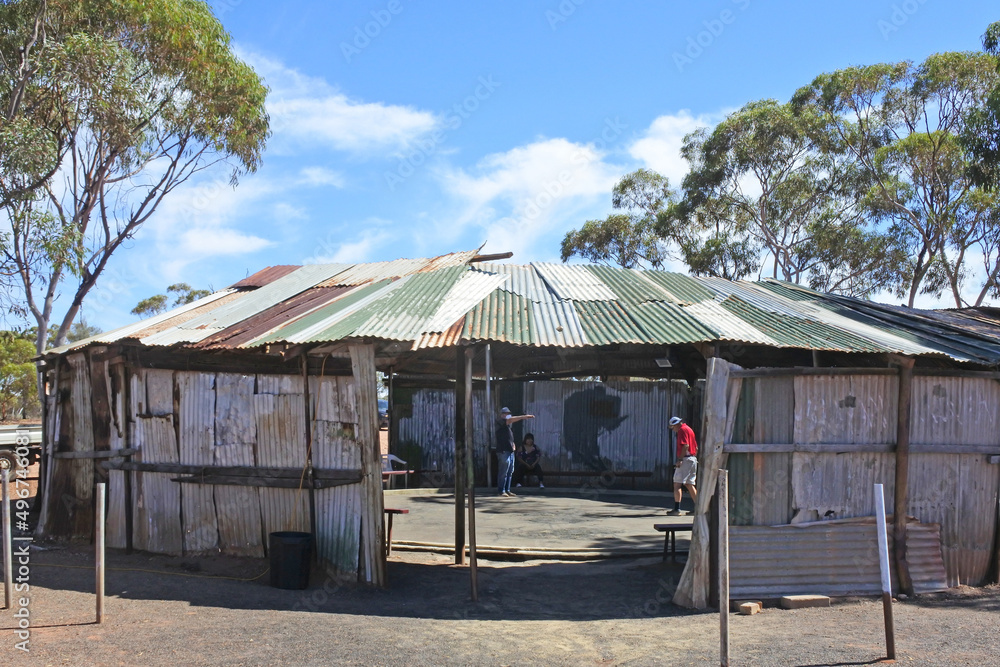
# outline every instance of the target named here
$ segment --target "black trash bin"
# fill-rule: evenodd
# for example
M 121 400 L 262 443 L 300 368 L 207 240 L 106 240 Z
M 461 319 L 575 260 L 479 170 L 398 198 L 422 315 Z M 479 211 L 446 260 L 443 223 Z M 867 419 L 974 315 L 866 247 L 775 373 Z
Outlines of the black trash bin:
M 289 590 L 301 590 L 307 588 L 310 570 L 312 533 L 289 531 L 282 531 L 269 533 L 270 582 L 273 587 Z

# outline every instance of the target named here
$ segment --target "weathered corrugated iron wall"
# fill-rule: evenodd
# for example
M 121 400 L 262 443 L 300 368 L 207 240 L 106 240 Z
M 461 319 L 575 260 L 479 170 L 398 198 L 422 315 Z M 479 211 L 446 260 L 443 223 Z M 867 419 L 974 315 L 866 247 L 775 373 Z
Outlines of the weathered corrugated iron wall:
M 889 500 L 894 492 L 898 377 L 884 373 L 850 375 L 810 375 L 746 378 L 733 442 L 741 444 L 730 453 L 729 465 L 732 477 L 731 510 L 736 525 L 773 525 L 794 521 L 871 516 L 874 507 L 873 484 L 882 483 Z M 943 556 L 950 585 L 982 583 L 988 574 L 997 531 L 1000 466 L 990 463 L 987 453 L 1000 447 L 1000 384 L 988 377 L 948 377 L 916 376 L 913 382 L 908 496 L 910 513 L 924 523 L 940 523 Z
M 691 420 L 691 395 L 685 382 L 622 382 L 536 381 L 525 383 L 501 382 L 494 385 L 495 405 L 492 410 L 485 410 L 485 390 L 478 387 L 473 392 L 475 459 L 479 484 L 485 479 L 485 457 L 493 437 L 493 419 L 500 406 L 505 405 L 516 414 L 534 414 L 535 419 L 515 424 L 515 435 L 518 441 L 529 431 L 544 454 L 543 469 L 547 471 L 589 471 L 602 470 L 651 472 L 653 477 L 636 479 L 636 488 L 666 488 L 671 484 L 673 459 L 671 434 L 666 424 L 674 413 Z M 441 471 L 437 476 L 425 476 L 425 483 L 440 485 L 450 483 L 454 456 L 454 391 L 450 389 L 396 389 L 393 403 L 393 415 L 398 435 L 394 452 L 414 468 Z M 510 400 L 518 394 L 522 397 L 519 403 Z
M 126 523 L 127 486 L 131 485 L 132 543 L 135 549 L 176 555 L 218 553 L 259 557 L 265 554 L 267 533 L 282 530 L 311 531 L 308 484 L 301 489 L 179 482 L 174 479 L 191 476 L 173 471 L 178 466 L 239 466 L 294 469 L 305 468 L 307 452 L 304 382 L 301 376 L 252 375 L 135 368 L 118 361 L 110 367 L 80 352 L 61 364 L 60 384 L 50 402 L 53 410 L 47 426 L 56 431 L 56 452 L 94 452 L 95 434 L 104 431 L 108 449 L 136 451 L 132 463 L 176 466 L 169 472 L 142 470 L 109 471 L 108 526 L 109 547 L 124 548 L 128 542 Z M 361 447 L 355 436 L 359 410 L 356 383 L 352 377 L 310 377 L 310 410 L 314 468 L 352 470 L 361 469 Z M 317 550 L 338 572 L 357 573 L 362 499 L 359 482 L 316 490 Z M 95 479 L 95 458 L 59 458 L 54 460 L 53 488 L 60 489 L 49 510 L 48 533 L 60 537 L 90 538 L 93 516 L 89 500 Z M 94 423 L 94 383 L 104 383 L 109 423 L 98 429 Z

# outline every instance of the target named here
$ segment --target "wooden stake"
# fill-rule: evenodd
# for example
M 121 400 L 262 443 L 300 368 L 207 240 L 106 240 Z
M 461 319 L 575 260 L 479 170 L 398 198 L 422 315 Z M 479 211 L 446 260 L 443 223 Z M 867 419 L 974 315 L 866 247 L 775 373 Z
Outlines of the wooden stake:
M 718 472 L 718 575 L 720 626 L 720 667 L 728 667 L 730 648 L 729 624 L 729 553 L 728 526 L 729 522 L 728 511 L 728 471 L 722 468 Z
M 465 414 L 464 431 L 466 466 L 466 477 L 468 489 L 469 503 L 468 511 L 470 572 L 471 598 L 473 602 L 478 601 L 477 560 L 476 547 L 475 516 L 475 483 L 473 449 L 472 370 L 475 349 L 466 347 L 465 354 L 464 383 L 464 410 Z
M 895 466 L 894 505 L 894 525 L 893 536 L 895 561 L 898 578 L 899 590 L 909 595 L 913 595 L 913 585 L 909 570 L 907 555 L 906 520 L 908 509 L 908 461 L 910 446 L 910 422 L 912 383 L 914 359 L 909 357 L 896 358 L 900 365 L 899 374 L 897 434 Z
M 455 392 L 455 441 L 454 464 L 455 504 L 455 563 L 459 565 L 465 565 L 465 443 L 465 421 L 466 417 L 465 398 L 465 368 L 466 362 L 464 350 L 459 347 L 457 357 Z
M 2 512 L 4 579 L 5 609 L 12 609 L 13 578 L 12 557 L 12 539 L 9 480 L 10 468 L 4 468 L 2 474 Z
M 485 347 L 485 363 L 486 385 L 485 392 L 486 404 L 485 411 L 490 421 L 496 412 L 493 405 L 491 392 L 492 376 L 491 346 L 487 343 Z M 489 429 L 488 439 L 485 448 L 486 470 L 486 486 L 489 487 L 492 483 L 493 478 L 492 473 L 492 459 L 491 448 L 493 440 L 492 429 Z
M 105 569 L 105 513 L 106 483 L 97 483 L 96 489 L 95 536 L 95 578 L 96 600 L 96 622 L 99 624 L 103 623 L 104 617 Z
M 886 523 L 885 502 L 882 484 L 874 484 L 875 510 L 875 515 L 877 530 L 882 594 L 887 653 L 887 659 L 895 660 L 894 622 L 893 618 L 890 569 L 888 551 L 888 540 Z

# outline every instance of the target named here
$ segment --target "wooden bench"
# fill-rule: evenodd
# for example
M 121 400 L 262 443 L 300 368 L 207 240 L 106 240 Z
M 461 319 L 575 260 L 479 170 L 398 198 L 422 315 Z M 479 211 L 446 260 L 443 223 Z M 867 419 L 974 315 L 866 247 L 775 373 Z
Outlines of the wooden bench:
M 654 524 L 654 529 L 665 534 L 663 557 L 665 563 L 667 559 L 668 549 L 671 556 L 671 561 L 676 562 L 676 533 L 680 531 L 686 532 L 693 530 L 693 524 L 669 523 Z
M 653 476 L 653 471 L 613 471 L 609 470 L 603 471 L 590 470 L 572 471 L 555 471 L 543 470 L 543 475 L 545 478 L 568 477 L 601 477 L 608 476 L 615 479 L 620 478 L 627 478 L 631 479 L 631 487 L 635 490 L 635 478 L 649 478 Z
M 391 555 L 391 536 L 394 516 L 400 514 L 408 514 L 410 510 L 406 509 L 384 508 L 384 512 L 387 519 L 387 523 L 385 545 L 386 559 Z

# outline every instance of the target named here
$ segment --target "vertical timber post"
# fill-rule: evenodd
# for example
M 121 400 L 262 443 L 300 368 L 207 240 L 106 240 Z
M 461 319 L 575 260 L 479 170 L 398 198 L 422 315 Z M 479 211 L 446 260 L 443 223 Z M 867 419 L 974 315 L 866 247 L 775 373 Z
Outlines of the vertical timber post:
M 882 484 L 874 484 L 874 492 L 876 508 L 875 514 L 877 533 L 883 607 L 887 653 L 887 658 L 895 661 L 895 647 L 891 587 L 890 567 L 888 553 L 888 538 L 887 533 L 884 492 Z
M 454 458 L 455 512 L 455 563 L 459 565 L 465 565 L 465 426 L 466 410 L 465 369 L 466 361 L 464 348 L 459 347 L 457 351 L 457 363 L 455 377 L 455 428 L 454 439 L 455 443 Z
M 908 471 L 909 463 L 911 402 L 914 359 L 909 357 L 902 357 L 897 359 L 900 365 L 899 372 L 897 436 L 895 464 L 894 505 L 894 524 L 893 537 L 895 560 L 900 591 L 913 595 L 913 586 L 910 574 L 907 553 L 906 521 L 908 509 Z
M 105 512 L 106 484 L 102 482 L 96 485 L 95 538 L 95 580 L 96 602 L 96 622 L 99 624 L 103 623 L 104 617 L 105 569 Z
M 492 401 L 491 389 L 492 379 L 492 372 L 491 347 L 488 342 L 485 347 L 485 374 L 486 378 L 485 391 L 485 412 L 490 421 L 495 413 Z M 486 486 L 489 487 L 492 482 L 492 456 L 491 452 L 492 434 L 491 431 L 485 445 L 486 475 Z
M 717 499 L 718 505 L 718 578 L 720 625 L 720 667 L 728 667 L 730 663 L 729 658 L 730 641 L 729 624 L 729 545 L 728 486 L 728 471 L 724 469 L 719 470 Z
M 377 379 L 375 367 L 374 347 L 370 344 L 350 344 L 348 348 L 351 358 L 353 378 L 357 388 L 357 417 L 358 421 L 357 440 L 361 449 L 362 483 L 361 531 L 362 537 L 361 550 L 364 581 L 379 587 L 385 587 L 386 569 L 384 512 L 380 451 L 378 435 L 377 392 Z
M 476 548 L 475 517 L 475 481 L 473 447 L 473 420 L 472 379 L 474 348 L 468 347 L 465 351 L 464 386 L 464 406 L 465 410 L 464 431 L 466 466 L 466 475 L 469 505 L 468 511 L 469 535 L 470 580 L 472 601 L 478 601 L 477 561 Z
M 11 468 L 5 468 L 0 471 L 2 488 L 2 537 L 3 541 L 4 581 L 5 609 L 10 609 L 12 605 L 13 572 L 12 563 L 12 538 L 11 521 L 10 490 L 9 485 Z

